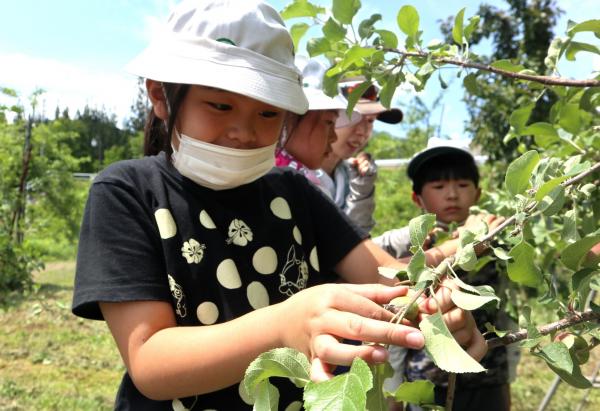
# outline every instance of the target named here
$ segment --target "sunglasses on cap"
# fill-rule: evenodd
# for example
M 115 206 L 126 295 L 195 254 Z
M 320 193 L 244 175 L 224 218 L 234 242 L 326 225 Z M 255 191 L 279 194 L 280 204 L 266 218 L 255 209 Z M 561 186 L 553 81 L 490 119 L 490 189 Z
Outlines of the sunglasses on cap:
M 375 85 L 371 85 L 365 90 L 360 99 L 364 99 L 375 102 L 375 101 L 379 101 L 378 94 L 378 89 Z M 342 94 L 347 100 L 350 94 L 363 83 L 355 83 L 348 85 L 341 85 L 340 88 Z

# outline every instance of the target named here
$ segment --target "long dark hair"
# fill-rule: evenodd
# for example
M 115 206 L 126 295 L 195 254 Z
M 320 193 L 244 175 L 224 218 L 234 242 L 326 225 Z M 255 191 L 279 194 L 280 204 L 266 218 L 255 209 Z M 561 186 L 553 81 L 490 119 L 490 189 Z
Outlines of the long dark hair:
M 171 137 L 179 109 L 190 87 L 188 84 L 180 84 L 163 82 L 163 90 L 166 94 L 166 99 L 169 110 L 169 116 L 166 126 L 163 121 L 155 115 L 152 107 L 149 111 L 144 131 L 144 155 L 147 156 L 155 155 L 163 151 L 167 153 L 169 159 L 172 152 L 171 143 Z

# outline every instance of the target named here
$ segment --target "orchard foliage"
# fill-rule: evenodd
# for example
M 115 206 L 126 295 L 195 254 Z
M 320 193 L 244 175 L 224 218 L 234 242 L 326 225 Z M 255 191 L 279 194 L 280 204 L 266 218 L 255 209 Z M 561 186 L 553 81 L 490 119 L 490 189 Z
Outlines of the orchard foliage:
M 295 0 L 282 11 L 283 18 L 293 20 L 289 27 L 296 46 L 312 27 L 320 28 L 322 34 L 308 40 L 306 48 L 311 57 L 324 56 L 331 64 L 324 78 L 325 92 L 335 96 L 340 78 L 362 75 L 366 80 L 362 87 L 357 87 L 348 97 L 350 110 L 370 84 L 381 85 L 380 101 L 389 108 L 396 88 L 409 83 L 416 92 L 424 91 L 429 80 L 439 81 L 442 88 L 447 86 L 448 67 L 453 67 L 468 93 L 477 95 L 489 75 L 512 81 L 506 87 L 528 91 L 519 94 L 518 105 L 508 116 L 507 132 L 501 143 L 517 142 L 521 154 L 506 168 L 500 190 L 489 193 L 482 209 L 507 217 L 506 221 L 491 233 L 485 223 L 474 231 L 461 230 L 458 253 L 435 267 L 426 267 L 422 245 L 425 237 L 433 227 L 434 215 L 424 215 L 411 220 L 410 231 L 414 255 L 405 272 L 399 273 L 381 267 L 380 274 L 408 278 L 417 298 L 422 294 L 431 295 L 444 275 L 452 277 L 460 289 L 452 294 L 453 303 L 466 310 L 472 310 L 489 303 L 500 303 L 519 323 L 520 331 L 497 330 L 492 323 L 487 326 L 499 337 L 487 341 L 489 345 L 516 343 L 540 358 L 565 381 L 575 387 L 586 388 L 592 384 L 580 372 L 590 350 L 600 342 L 600 308 L 591 297 L 600 287 L 599 252 L 590 252 L 600 241 L 600 194 L 598 188 L 600 161 L 600 75 L 591 72 L 589 79 L 577 80 L 560 77 L 557 68 L 559 60 L 575 61 L 580 53 L 600 54 L 600 46 L 581 41 L 582 32 L 600 39 L 600 19 L 569 23 L 565 34 L 551 40 L 543 64 L 530 67 L 522 63 L 527 59 L 520 53 L 517 58 L 483 62 L 470 46 L 470 41 L 479 30 L 480 16 L 467 16 L 463 7 L 452 20 L 450 41 L 427 40 L 420 26 L 420 18 L 416 7 L 404 5 L 396 12 L 396 30 L 380 28 L 382 14 L 374 14 L 361 21 L 356 21 L 361 1 L 332 0 L 330 9 L 302 0 Z M 383 392 L 382 380 L 391 373 L 390 365 L 369 367 L 357 358 L 348 372 L 321 384 L 311 383 L 307 377 L 309 366 L 302 354 L 286 349 L 279 349 L 260 356 L 248 369 L 245 386 L 257 409 L 276 409 L 278 392 L 267 380 L 274 376 L 288 377 L 304 390 L 304 407 L 309 410 L 342 409 L 386 410 L 385 398 L 431 406 L 434 386 L 426 381 L 402 384 L 395 393 Z M 481 366 L 470 358 L 453 339 L 438 313 L 418 324 L 426 338 L 426 348 L 439 367 L 453 373 L 481 371 Z M 474 287 L 461 281 L 455 273 L 457 267 L 469 272 L 494 259 L 510 279 L 510 288 L 499 295 L 489 286 Z M 531 117 L 537 106 L 546 101 L 552 101 L 546 118 Z M 399 322 L 405 314 L 402 308 L 391 306 Z M 567 330 L 573 338 L 556 338 L 559 330 Z M 532 305 L 539 306 L 544 315 L 531 310 Z M 451 409 L 451 398 L 445 406 Z

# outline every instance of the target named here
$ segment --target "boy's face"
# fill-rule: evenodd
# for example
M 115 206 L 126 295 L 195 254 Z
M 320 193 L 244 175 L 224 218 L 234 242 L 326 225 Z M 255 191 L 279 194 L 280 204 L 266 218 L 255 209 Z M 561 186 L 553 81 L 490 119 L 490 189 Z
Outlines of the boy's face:
M 427 212 L 435 214 L 438 220 L 444 223 L 461 222 L 467 219 L 469 212 L 469 208 L 477 203 L 481 193 L 481 189 L 476 187 L 473 181 L 466 179 L 452 179 L 448 180 L 438 180 L 425 183 L 422 188 L 421 194 L 412 193 L 412 199 L 415 204 Z

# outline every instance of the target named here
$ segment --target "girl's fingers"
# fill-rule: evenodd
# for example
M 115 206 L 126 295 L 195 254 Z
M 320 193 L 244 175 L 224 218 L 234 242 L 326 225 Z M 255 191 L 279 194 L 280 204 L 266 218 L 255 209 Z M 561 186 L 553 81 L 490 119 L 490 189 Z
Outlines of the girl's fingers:
M 369 318 L 351 313 L 336 311 L 329 311 L 324 313 L 321 319 L 320 334 L 327 334 L 348 339 L 386 344 L 391 344 L 403 346 L 408 348 L 419 349 L 423 347 L 424 341 L 422 334 L 418 329 L 408 326 Z
M 321 359 L 317 357 L 314 357 L 311 362 L 310 376 L 311 380 L 315 382 L 319 382 L 326 381 L 333 378 L 333 367 L 330 365 L 321 361 Z
M 332 372 L 332 365 L 350 365 L 357 356 L 370 364 L 376 364 L 386 362 L 389 356 L 388 352 L 383 346 L 375 344 L 358 344 L 360 345 L 347 344 L 339 341 L 331 335 L 324 334 L 315 338 L 313 342 L 313 362 L 318 359 L 315 371 L 322 376 Z
M 475 328 L 472 335 L 471 342 L 467 348 L 467 353 L 476 360 L 479 361 L 482 359 L 487 352 L 487 344 L 482 334 Z

